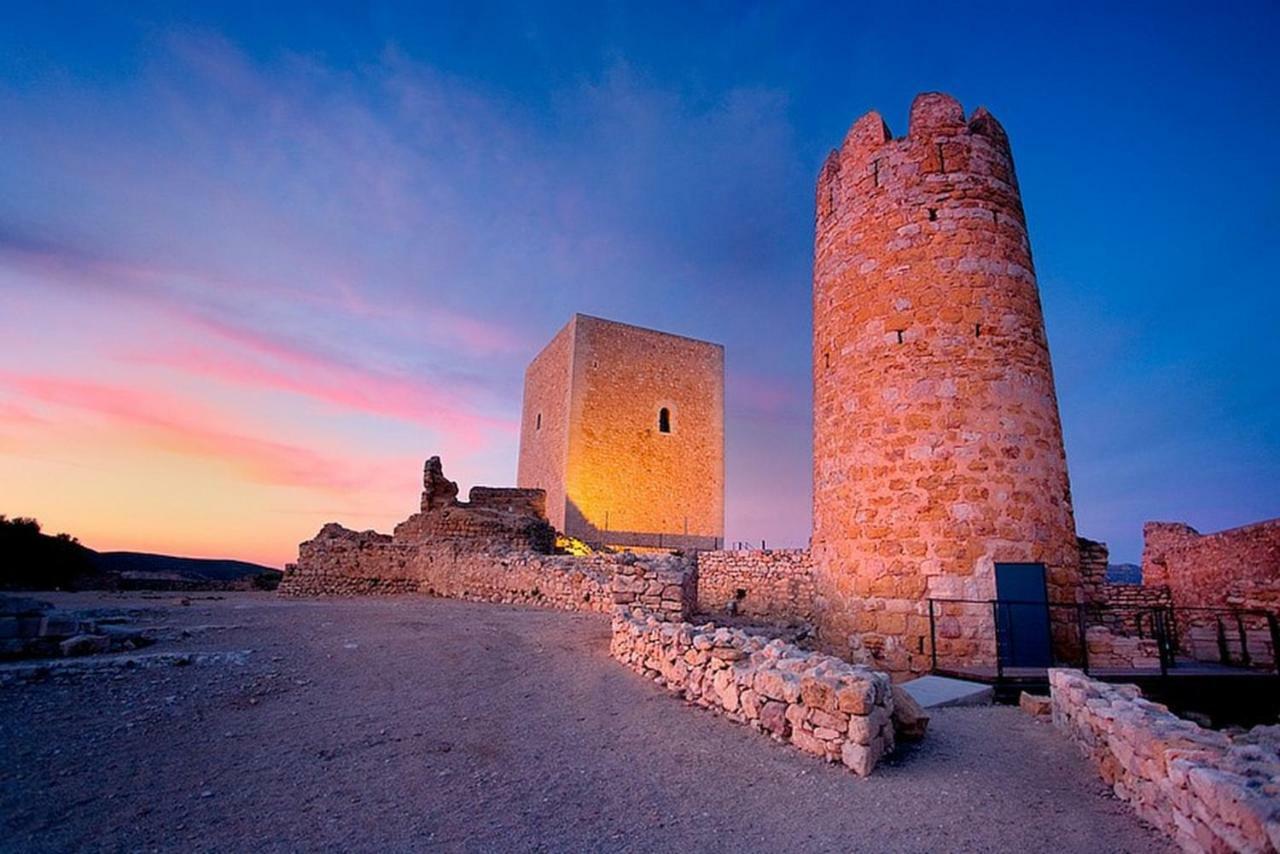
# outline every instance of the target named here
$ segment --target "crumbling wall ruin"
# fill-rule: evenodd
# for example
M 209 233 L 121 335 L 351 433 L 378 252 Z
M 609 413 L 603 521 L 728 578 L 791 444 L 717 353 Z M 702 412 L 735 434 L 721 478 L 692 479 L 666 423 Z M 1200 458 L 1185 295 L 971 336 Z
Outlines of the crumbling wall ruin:
M 330 523 L 313 539 L 301 544 L 298 564 L 289 566 L 278 590 L 284 595 L 351 595 L 421 593 L 442 597 L 514 604 L 529 604 L 571 610 L 608 612 L 613 606 L 610 581 L 623 556 L 606 554 L 581 557 L 549 555 L 481 540 L 398 541 L 395 537 L 371 531 L 358 532 Z
M 603 553 L 579 557 L 551 554 L 555 533 L 544 517 L 545 498 L 540 490 L 479 487 L 471 489 L 468 502 L 457 501 L 458 486 L 444 477 L 439 457 L 432 457 L 425 466 L 421 511 L 396 526 L 393 534 L 353 531 L 331 522 L 314 537 L 300 545 L 298 562 L 287 567 L 279 589 L 283 595 L 340 595 L 417 593 L 480 601 L 538 605 L 568 610 L 608 612 L 614 607 L 616 574 L 631 579 L 645 574 L 636 565 L 688 577 L 677 614 L 684 615 L 693 598 L 692 559 L 663 555 L 645 556 Z M 664 593 L 660 590 L 656 607 L 660 607 Z
M 1280 519 L 1273 519 L 1211 534 L 1201 534 L 1193 528 L 1181 523 L 1149 522 L 1145 525 L 1142 567 L 1144 585 L 1168 587 L 1174 605 L 1181 608 L 1200 607 L 1273 608 L 1280 606 Z

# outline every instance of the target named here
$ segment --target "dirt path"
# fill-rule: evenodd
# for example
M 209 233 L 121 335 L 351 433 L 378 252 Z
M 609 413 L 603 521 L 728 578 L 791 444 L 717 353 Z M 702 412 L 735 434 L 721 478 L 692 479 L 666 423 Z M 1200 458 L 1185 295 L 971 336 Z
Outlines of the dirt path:
M 808 851 L 1162 851 L 1169 847 L 1108 794 L 1091 769 L 1047 727 L 1012 709 L 954 710 L 936 714 L 928 740 L 862 780 L 677 700 L 607 658 L 608 622 L 602 617 L 419 598 L 297 601 L 261 594 L 234 594 L 181 607 L 166 599 L 80 594 L 54 597 L 60 606 L 158 607 L 152 621 L 193 633 L 145 650 L 251 651 L 240 665 L 234 657 L 205 664 L 97 673 L 76 679 L 0 688 L 0 848 L 23 851 L 107 850 L 266 851 L 333 849 L 360 851 L 427 849 L 482 851 L 568 850 Z

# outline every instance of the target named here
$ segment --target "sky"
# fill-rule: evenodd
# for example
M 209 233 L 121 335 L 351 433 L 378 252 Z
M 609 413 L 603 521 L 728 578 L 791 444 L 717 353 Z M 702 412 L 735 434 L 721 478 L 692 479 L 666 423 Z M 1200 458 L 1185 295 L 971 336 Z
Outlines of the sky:
M 804 546 L 810 528 L 812 191 L 821 162 L 859 115 L 876 108 L 900 135 L 914 94 L 937 89 L 992 110 L 1011 135 L 1048 327 L 1080 534 L 1110 543 L 1114 560 L 1137 560 L 1144 520 L 1181 520 L 1207 532 L 1280 515 L 1280 156 L 1279 4 L 976 4 L 960 15 L 955 4 L 444 4 L 43 3 L 0 7 L 0 514 L 31 516 L 92 546 L 284 563 L 326 520 L 385 531 L 416 508 L 423 459 L 438 452 L 461 487 L 514 483 L 523 367 L 575 311 L 720 342 L 726 347 L 726 539 Z

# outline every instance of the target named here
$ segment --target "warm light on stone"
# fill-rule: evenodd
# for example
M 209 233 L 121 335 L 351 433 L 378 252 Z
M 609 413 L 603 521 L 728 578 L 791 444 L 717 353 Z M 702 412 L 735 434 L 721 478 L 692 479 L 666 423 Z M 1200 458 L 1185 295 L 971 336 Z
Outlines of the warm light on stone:
M 590 543 L 653 548 L 716 548 L 722 543 L 724 511 L 723 349 L 720 345 L 578 314 L 537 355 L 526 371 L 517 484 L 546 491 L 548 519 L 559 531 Z
M 1051 366 L 1027 232 L 1007 136 L 995 118 L 980 108 L 966 121 L 960 104 L 948 95 L 929 93 L 915 98 L 907 136 L 893 140 L 881 116 L 872 112 L 855 122 L 842 147 L 830 155 L 818 180 L 814 276 L 814 524 L 812 551 L 817 592 L 816 611 L 824 644 L 839 654 L 865 655 L 894 673 L 923 672 L 929 665 L 928 624 L 924 602 L 928 596 L 993 598 L 995 562 L 1037 562 L 1045 564 L 1050 601 L 1078 601 L 1078 561 L 1070 491 Z M 990 620 L 985 628 L 959 625 L 945 652 L 961 659 L 991 651 Z M 1059 626 L 1058 643 L 1070 638 Z

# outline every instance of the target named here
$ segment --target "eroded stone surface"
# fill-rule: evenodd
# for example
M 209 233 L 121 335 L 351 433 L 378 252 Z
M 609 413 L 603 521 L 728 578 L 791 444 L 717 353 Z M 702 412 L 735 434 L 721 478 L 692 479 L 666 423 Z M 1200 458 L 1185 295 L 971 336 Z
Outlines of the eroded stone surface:
M 967 122 L 954 98 L 930 92 L 916 99 L 907 137 L 892 140 L 877 113 L 859 119 L 840 150 L 832 153 L 818 181 L 814 279 L 814 528 L 812 540 L 818 621 L 824 644 L 840 655 L 858 655 L 894 673 L 921 673 L 929 667 L 927 596 L 992 599 L 994 562 L 1043 562 L 1051 600 L 1076 602 L 1078 561 L 1070 493 L 1051 366 L 1027 232 L 1008 140 L 993 116 L 980 110 Z M 938 637 L 939 652 L 950 663 L 994 660 L 990 614 L 956 612 L 953 631 Z M 1060 645 L 1074 637 L 1065 619 L 1055 633 Z

